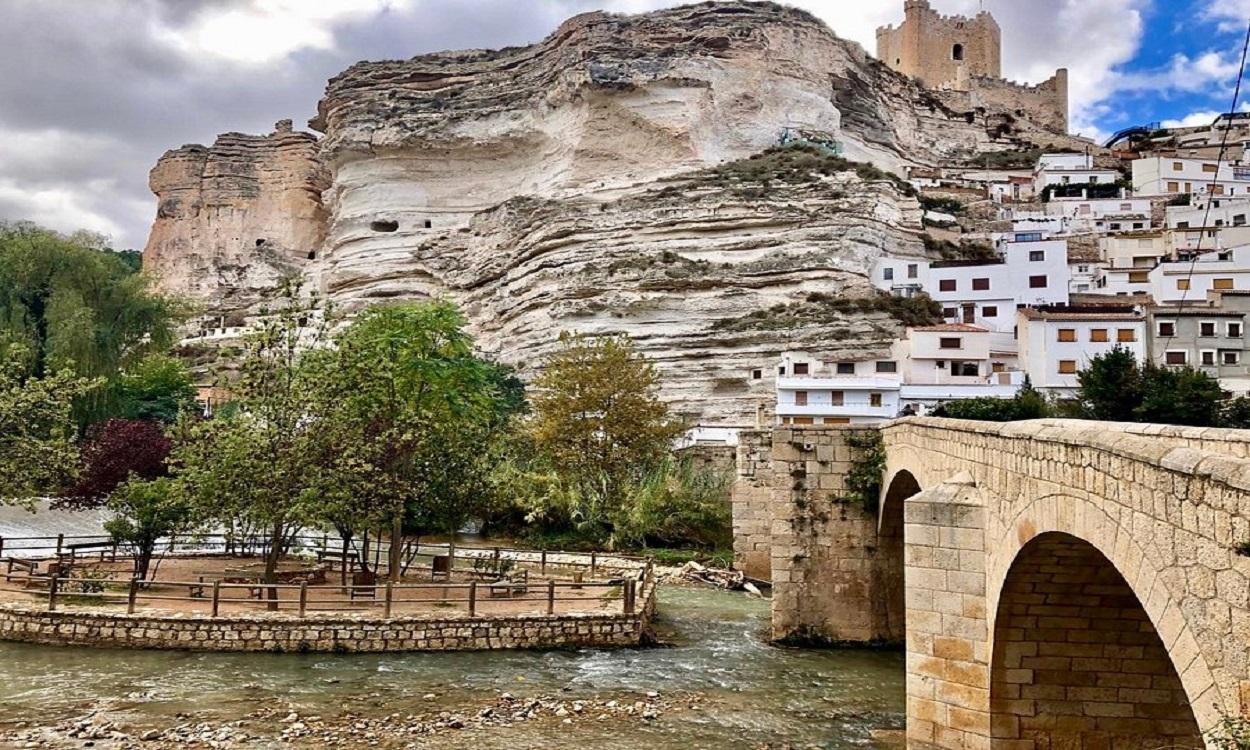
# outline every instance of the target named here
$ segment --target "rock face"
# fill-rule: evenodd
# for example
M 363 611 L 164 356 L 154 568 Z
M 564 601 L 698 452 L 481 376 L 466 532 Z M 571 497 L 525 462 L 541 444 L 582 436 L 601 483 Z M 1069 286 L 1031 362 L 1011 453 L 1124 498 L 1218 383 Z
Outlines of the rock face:
M 824 356 L 862 359 L 884 355 L 902 327 L 897 313 L 829 303 L 871 297 L 868 273 L 880 253 L 923 256 L 918 206 L 909 188 L 879 169 L 901 173 L 908 164 L 950 163 L 984 152 L 1065 140 L 1018 113 L 955 110 L 915 82 L 892 71 L 806 13 L 768 3 L 718 2 L 629 16 L 594 13 L 574 17 L 538 45 L 504 50 L 437 53 L 402 61 L 359 63 L 331 80 L 311 126 L 325 134 L 315 148 L 309 135 L 281 134 L 246 141 L 257 155 L 250 170 L 275 178 L 245 194 L 218 189 L 206 176 L 212 164 L 235 164 L 236 140 L 168 153 L 152 176 L 162 203 L 148 261 L 171 287 L 217 303 L 252 300 L 284 266 L 304 270 L 329 297 L 350 309 L 385 300 L 449 296 L 463 305 L 482 348 L 530 373 L 564 330 L 629 334 L 663 369 L 666 395 L 688 416 L 705 424 L 750 425 L 758 404 L 772 400 L 774 364 L 780 351 L 797 346 Z M 198 210 L 208 192 L 239 209 L 223 216 Z M 245 243 L 255 236 L 273 242 L 277 263 Z M 279 204 L 294 208 L 279 224 L 270 210 Z M 802 147 L 751 157 L 795 139 Z M 329 182 L 317 203 L 322 168 Z M 878 167 L 844 163 L 831 153 Z
M 219 136 L 211 147 L 188 145 L 165 153 L 150 173 L 150 186 L 158 199 L 158 213 L 143 254 L 145 268 L 155 274 L 163 290 L 207 303 L 212 309 L 224 312 L 253 305 L 285 277 L 308 266 L 323 244 L 328 215 L 321 202 L 321 192 L 328 187 L 328 177 L 319 160 L 317 141 L 311 134 L 293 132 L 290 121 L 281 121 L 268 137 L 230 133 Z

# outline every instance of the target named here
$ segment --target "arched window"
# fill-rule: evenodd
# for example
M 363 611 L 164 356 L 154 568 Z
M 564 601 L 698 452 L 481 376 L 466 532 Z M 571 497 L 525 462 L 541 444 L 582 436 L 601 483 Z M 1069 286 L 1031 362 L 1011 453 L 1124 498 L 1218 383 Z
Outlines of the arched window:
M 964 45 L 957 43 L 952 46 L 952 59 L 956 61 L 960 61 L 964 60 Z

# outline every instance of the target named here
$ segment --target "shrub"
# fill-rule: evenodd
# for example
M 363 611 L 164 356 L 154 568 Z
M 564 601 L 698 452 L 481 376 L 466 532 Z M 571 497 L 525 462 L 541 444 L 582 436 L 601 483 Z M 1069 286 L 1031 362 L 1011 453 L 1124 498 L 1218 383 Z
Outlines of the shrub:
M 1044 418 L 1052 415 L 1053 409 L 1041 394 L 1027 382 L 1012 399 L 999 399 L 986 397 L 951 401 L 940 405 L 932 412 L 933 416 L 961 419 L 1002 422 Z
M 881 433 L 875 430 L 851 433 L 846 440 L 855 453 L 846 481 L 849 492 L 844 500 L 859 504 L 867 513 L 875 513 L 878 507 L 880 492 L 886 464 L 886 454 Z

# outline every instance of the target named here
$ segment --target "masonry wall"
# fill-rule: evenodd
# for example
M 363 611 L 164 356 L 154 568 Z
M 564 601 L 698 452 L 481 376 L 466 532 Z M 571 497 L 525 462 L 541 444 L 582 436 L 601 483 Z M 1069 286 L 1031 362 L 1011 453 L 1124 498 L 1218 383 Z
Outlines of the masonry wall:
M 876 428 L 825 426 L 781 428 L 773 433 L 771 460 L 773 481 L 772 504 L 772 569 L 774 585 L 771 633 L 776 640 L 828 643 L 852 642 L 861 643 L 898 641 L 902 638 L 900 618 L 888 618 L 883 602 L 889 600 L 889 581 L 901 577 L 902 569 L 896 557 L 890 566 L 878 540 L 876 511 L 848 498 L 847 475 L 862 452 L 849 444 L 852 437 L 876 433 Z
M 578 614 L 432 618 L 426 617 L 403 617 L 376 619 L 336 616 L 311 616 L 303 620 L 263 615 L 220 617 L 163 616 L 146 613 L 129 614 L 87 609 L 49 612 L 26 605 L 0 604 L 0 640 L 41 644 L 174 650 L 264 652 L 380 652 L 532 649 L 575 647 L 616 647 L 644 645 L 651 638 L 650 623 L 656 609 L 655 584 L 639 592 L 638 613 L 605 615 Z
M 773 435 L 771 430 L 744 431 L 739 432 L 736 466 L 736 476 L 731 495 L 734 542 L 734 566 L 751 578 L 772 581 L 771 556 L 773 477 L 771 457 Z
M 961 87 L 971 76 L 1001 76 L 1001 31 L 990 14 L 983 12 L 974 17 L 944 16 L 933 10 L 925 0 L 906 0 L 905 5 L 905 20 L 897 27 L 888 26 L 877 29 L 877 53 L 879 58 L 892 68 L 920 80 L 930 87 L 950 86 Z M 963 60 L 955 60 L 953 52 L 956 44 L 962 47 Z

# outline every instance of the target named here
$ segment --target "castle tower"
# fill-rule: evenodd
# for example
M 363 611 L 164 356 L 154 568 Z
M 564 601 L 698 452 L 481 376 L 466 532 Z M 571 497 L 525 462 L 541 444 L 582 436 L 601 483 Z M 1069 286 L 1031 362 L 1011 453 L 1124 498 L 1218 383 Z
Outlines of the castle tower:
M 971 18 L 964 16 L 943 16 L 933 10 L 927 0 L 904 0 L 905 19 L 898 27 L 887 26 L 877 29 L 877 56 L 892 69 L 916 78 L 930 88 L 970 89 L 969 79 L 976 77 L 1001 78 L 1001 30 L 990 13 L 983 11 Z

